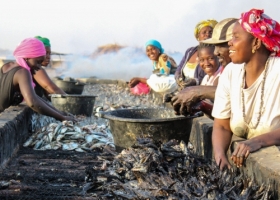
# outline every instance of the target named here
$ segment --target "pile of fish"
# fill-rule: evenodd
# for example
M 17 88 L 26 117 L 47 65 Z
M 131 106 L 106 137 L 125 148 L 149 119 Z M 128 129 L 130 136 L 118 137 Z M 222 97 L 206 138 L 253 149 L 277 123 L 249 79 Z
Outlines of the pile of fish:
M 120 154 L 113 156 L 113 152 L 105 152 L 98 157 L 104 163 L 100 166 L 93 166 L 86 168 L 86 179 L 87 183 L 82 190 L 93 195 L 98 191 L 103 191 L 102 199 L 168 199 L 172 200 L 179 199 L 270 199 L 271 194 L 269 185 L 264 185 L 259 186 L 252 180 L 250 180 L 236 171 L 220 171 L 217 165 L 194 154 L 191 145 L 187 145 L 182 141 L 171 140 L 164 144 L 156 142 L 149 138 L 138 138 L 138 143 L 129 148 L 123 150 Z
M 98 94 L 98 97 L 96 98 L 94 110 L 99 111 L 100 109 L 104 111 L 111 110 L 126 108 L 135 108 L 156 107 L 162 107 L 163 105 L 163 97 L 158 94 L 152 92 L 148 95 L 136 96 L 132 94 L 131 94 L 130 90 L 127 86 L 123 86 L 116 84 L 93 84 L 91 85 L 85 85 L 83 93 L 85 95 L 89 95 Z
M 54 122 L 58 121 L 54 119 L 54 118 L 36 113 L 34 112 L 31 117 L 31 122 L 29 130 L 33 133 L 34 132 L 40 127 L 42 127 Z
M 31 147 L 36 150 L 47 150 L 51 149 L 74 150 L 79 152 L 90 151 L 98 148 L 102 148 L 105 146 L 110 146 L 111 148 L 115 148 L 113 141 L 112 135 L 110 131 L 105 124 L 97 125 L 97 123 L 90 124 L 82 126 L 74 125 L 72 121 L 64 121 L 60 122 L 51 123 L 48 125 L 41 128 L 30 137 L 23 145 L 25 147 Z
M 129 89 L 126 85 L 112 84 L 87 84 L 84 88 L 83 95 L 94 95 L 98 94 L 98 95 L 95 101 L 94 108 L 94 112 L 96 113 L 101 111 L 105 111 L 126 108 L 138 108 L 155 107 L 159 107 L 163 106 L 163 101 L 160 95 L 151 92 L 151 93 L 147 95 L 137 96 L 131 94 Z M 58 121 L 51 117 L 46 116 L 36 113 L 32 115 L 30 131 L 33 133 L 39 128 L 48 125 L 52 123 L 57 123 Z M 96 114 L 98 118 L 94 118 L 95 122 L 100 125 L 107 123 L 107 119 L 100 119 L 98 114 Z M 87 120 L 83 120 L 85 125 Z M 91 124 L 92 122 L 86 123 Z

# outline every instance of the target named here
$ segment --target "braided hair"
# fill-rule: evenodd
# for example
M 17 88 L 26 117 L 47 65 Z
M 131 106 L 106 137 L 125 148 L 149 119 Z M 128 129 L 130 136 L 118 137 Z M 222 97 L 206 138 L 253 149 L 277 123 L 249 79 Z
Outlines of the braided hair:
M 214 53 L 215 46 L 213 44 L 201 43 L 200 43 L 197 50 L 198 57 L 199 55 L 199 54 L 202 49 L 208 48 L 212 50 L 213 50 Z

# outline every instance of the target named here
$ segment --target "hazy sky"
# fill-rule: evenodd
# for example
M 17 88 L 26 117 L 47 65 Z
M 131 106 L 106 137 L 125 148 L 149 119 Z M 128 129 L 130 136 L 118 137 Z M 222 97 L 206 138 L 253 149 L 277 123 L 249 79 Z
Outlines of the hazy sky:
M 0 49 L 6 49 L 13 50 L 19 42 L 28 37 L 32 37 L 38 35 L 51 39 L 52 50 L 67 53 L 92 53 L 98 46 L 110 43 L 117 43 L 123 45 L 143 47 L 146 41 L 153 38 L 159 40 L 166 50 L 184 52 L 187 47 L 197 44 L 193 34 L 193 29 L 197 22 L 204 19 L 213 18 L 219 21 L 225 18 L 232 17 L 239 17 L 241 12 L 247 11 L 252 8 L 260 8 L 264 9 L 266 14 L 275 19 L 280 19 L 280 11 L 279 0 L 188 0 L 97 0 L 7 0 L 1 0 L 0 25 Z

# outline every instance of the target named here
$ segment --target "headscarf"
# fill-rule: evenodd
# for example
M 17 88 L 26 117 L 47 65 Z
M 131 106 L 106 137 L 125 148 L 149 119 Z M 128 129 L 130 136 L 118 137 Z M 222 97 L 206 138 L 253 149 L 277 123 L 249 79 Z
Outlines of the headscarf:
M 15 58 L 17 63 L 22 67 L 30 71 L 30 68 L 24 59 L 25 58 L 34 58 L 46 55 L 46 52 L 44 44 L 39 40 L 35 38 L 27 38 L 20 43 L 14 51 L 13 54 Z M 33 84 L 32 82 L 33 87 L 35 86 L 34 82 Z
M 50 42 L 51 41 L 47 38 L 39 36 L 35 36 L 35 38 L 39 39 L 42 43 L 43 41 L 44 46 L 47 47 L 51 47 Z
M 249 11 L 241 14 L 241 18 L 240 18 L 239 22 L 243 28 L 245 30 L 250 33 L 255 37 L 261 40 L 265 47 L 272 52 L 272 56 L 276 56 L 279 57 L 280 55 L 280 26 L 278 22 L 272 19 L 263 13 L 264 12 L 263 8 L 262 10 L 258 9 L 252 9 Z
M 150 40 L 146 42 L 145 47 L 148 48 L 146 47 L 150 45 L 154 46 L 160 50 L 160 53 L 163 53 L 164 51 L 164 49 L 162 48 L 160 43 L 156 40 Z
M 218 23 L 217 21 L 213 19 L 208 19 L 210 20 L 204 20 L 199 22 L 195 27 L 194 33 L 196 40 L 198 37 L 198 35 L 201 29 L 205 27 L 209 26 L 213 28 L 214 28 L 217 23 Z

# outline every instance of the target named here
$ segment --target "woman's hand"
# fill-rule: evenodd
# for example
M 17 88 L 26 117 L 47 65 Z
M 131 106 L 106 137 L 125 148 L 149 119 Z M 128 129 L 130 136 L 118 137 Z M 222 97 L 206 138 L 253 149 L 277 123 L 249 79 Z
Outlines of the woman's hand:
M 136 78 L 132 78 L 128 84 L 129 87 L 132 88 L 136 86 L 140 81 L 140 80 L 137 76 Z
M 188 87 L 181 91 L 171 99 L 171 103 L 175 112 L 175 114 L 180 115 L 186 115 L 192 111 L 191 107 L 196 103 L 201 100 L 200 89 L 200 87 Z
M 243 142 L 238 142 L 236 147 L 233 153 L 232 154 L 231 158 L 234 164 L 238 167 L 242 167 L 245 161 L 249 155 L 249 154 L 258 150 L 261 148 L 262 148 L 261 143 L 255 140 L 251 139 L 252 140 L 241 141 Z
M 217 165 L 219 166 L 220 170 L 222 170 L 227 169 L 225 168 L 231 169 L 231 166 L 228 160 L 226 155 L 223 153 L 221 154 L 215 154 L 215 160 Z

